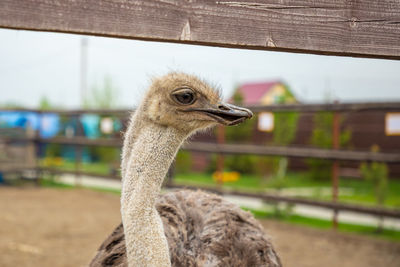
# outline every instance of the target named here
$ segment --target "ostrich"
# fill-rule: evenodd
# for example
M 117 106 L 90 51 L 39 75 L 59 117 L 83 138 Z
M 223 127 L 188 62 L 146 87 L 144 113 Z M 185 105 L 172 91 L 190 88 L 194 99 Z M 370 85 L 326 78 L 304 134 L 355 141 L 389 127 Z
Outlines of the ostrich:
M 197 131 L 211 127 L 219 123 L 225 125 L 235 125 L 253 116 L 250 110 L 223 103 L 218 92 L 205 82 L 194 76 L 181 73 L 171 73 L 160 78 L 154 79 L 141 104 L 132 116 L 124 138 L 121 167 L 122 181 L 121 206 L 122 222 L 100 247 L 90 266 L 152 266 L 156 267 L 173 266 L 262 266 L 281 267 L 280 260 L 262 227 L 251 214 L 213 194 L 197 191 L 182 190 L 159 195 L 163 180 L 179 148 L 186 139 Z

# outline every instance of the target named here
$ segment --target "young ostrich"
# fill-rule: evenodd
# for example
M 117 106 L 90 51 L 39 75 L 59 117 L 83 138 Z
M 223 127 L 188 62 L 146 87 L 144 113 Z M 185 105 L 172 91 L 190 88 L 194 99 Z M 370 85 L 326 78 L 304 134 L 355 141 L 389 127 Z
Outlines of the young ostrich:
M 218 124 L 235 125 L 253 116 L 250 110 L 222 103 L 219 94 L 209 85 L 193 76 L 180 73 L 172 73 L 154 80 L 141 104 L 131 118 L 124 140 L 122 155 L 122 183 L 121 206 L 122 222 L 102 244 L 90 266 L 152 266 L 156 267 L 173 266 L 263 266 L 277 267 L 281 265 L 280 260 L 262 227 L 251 214 L 215 195 L 199 191 L 183 190 L 159 195 L 163 180 L 179 148 L 186 139 L 197 131 Z

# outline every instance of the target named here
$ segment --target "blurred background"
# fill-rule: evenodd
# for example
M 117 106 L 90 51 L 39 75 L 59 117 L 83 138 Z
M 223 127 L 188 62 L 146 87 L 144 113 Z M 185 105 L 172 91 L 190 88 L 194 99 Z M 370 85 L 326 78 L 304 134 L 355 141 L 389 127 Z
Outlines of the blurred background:
M 101 242 L 120 221 L 119 209 L 121 140 L 130 113 L 140 101 L 152 77 L 175 71 L 187 72 L 201 77 L 220 89 L 226 101 L 251 108 L 256 113 L 254 118 L 236 127 L 219 127 L 209 132 L 196 135 L 178 154 L 165 182 L 164 190 L 185 187 L 209 190 L 220 194 L 254 214 L 272 237 L 285 266 L 398 266 L 400 253 L 400 61 L 395 61 L 233 49 L 83 36 L 69 34 L 0 30 L 0 193 L 0 242 L 0 266 L 83 266 L 88 263 Z

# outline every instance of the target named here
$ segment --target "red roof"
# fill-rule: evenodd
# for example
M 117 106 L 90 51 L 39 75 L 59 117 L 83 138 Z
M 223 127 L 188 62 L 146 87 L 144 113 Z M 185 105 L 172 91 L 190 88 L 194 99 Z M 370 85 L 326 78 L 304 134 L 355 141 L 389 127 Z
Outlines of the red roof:
M 238 89 L 241 94 L 243 97 L 243 104 L 260 104 L 260 101 L 263 96 L 275 85 L 280 82 L 274 81 L 272 82 L 268 82 L 248 83 L 242 84 L 239 89 Z

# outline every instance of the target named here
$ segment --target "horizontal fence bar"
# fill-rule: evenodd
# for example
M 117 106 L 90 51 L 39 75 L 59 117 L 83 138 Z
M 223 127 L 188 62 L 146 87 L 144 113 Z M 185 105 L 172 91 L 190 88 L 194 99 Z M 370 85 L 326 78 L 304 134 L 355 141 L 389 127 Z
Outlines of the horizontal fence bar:
M 251 1 L 218 1 L 198 0 L 194 1 L 128 0 L 86 0 L 76 1 L 38 0 L 1 0 L 0 5 L 0 27 L 14 29 L 71 33 L 154 41 L 249 49 L 254 49 L 328 55 L 370 57 L 400 59 L 400 29 L 398 25 L 400 18 L 400 2 L 395 0 L 331 1 L 327 0 L 315 1 L 300 0 L 294 1 L 269 1 L 265 0 Z
M 50 143 L 68 145 L 94 146 L 102 146 L 121 147 L 122 145 L 122 139 L 116 138 L 101 138 L 91 139 L 84 137 L 75 137 L 71 138 L 63 137 L 55 137 L 47 139 L 43 138 L 34 138 L 33 140 L 38 142 L 41 143 Z
M 193 151 L 209 153 L 232 154 L 259 155 L 257 156 L 282 156 L 302 158 L 314 158 L 334 160 L 365 161 L 372 161 L 392 163 L 396 163 L 400 162 L 400 154 L 388 153 L 363 152 L 359 151 L 335 150 L 311 148 L 286 147 L 253 145 L 225 144 L 214 144 L 199 142 L 193 142 L 184 146 L 184 149 Z
M 368 103 L 336 103 L 314 104 L 293 104 L 271 105 L 260 105 L 246 106 L 254 112 L 259 112 L 268 111 L 273 112 L 286 111 L 309 112 L 331 111 L 350 112 L 367 111 L 371 111 L 400 110 L 400 102 L 372 102 Z
M 46 110 L 31 108 L 6 108 L 2 107 L 4 108 L 0 108 L 0 112 L 3 111 L 8 112 L 6 111 L 25 112 L 32 112 L 41 114 L 44 113 L 56 113 L 62 115 L 68 115 L 72 116 L 74 115 L 89 114 L 108 115 L 127 116 L 135 109 L 79 109 L 50 109 Z
M 220 190 L 215 187 L 195 186 L 189 186 L 166 183 L 165 188 L 175 188 L 200 189 L 222 195 L 231 195 L 249 197 L 260 199 L 269 202 L 283 202 L 287 203 L 308 205 L 318 207 L 325 208 L 333 210 L 355 212 L 365 214 L 395 218 L 400 218 L 400 210 L 396 210 L 380 208 L 362 206 L 350 204 L 328 202 L 324 201 L 320 201 L 291 197 L 262 193 L 255 193 L 243 192 L 235 190 L 226 190 L 228 189 Z M 107 175 L 90 172 L 80 171 L 70 171 L 51 168 L 40 168 L 39 170 L 56 174 L 66 174 L 81 175 L 111 179 L 116 180 L 120 180 L 120 177 L 116 175 Z
M 17 173 L 27 171 L 36 171 L 38 170 L 37 166 L 31 165 L 15 166 L 1 166 L 0 164 L 0 172 L 4 174 L 11 173 Z
M 343 103 L 305 104 L 288 104 L 276 105 L 278 104 L 270 105 L 248 105 L 245 107 L 250 109 L 254 112 L 261 112 L 265 111 L 274 112 L 287 111 L 308 112 L 331 111 L 351 112 L 366 111 L 373 111 L 400 110 L 400 102 L 368 102 L 364 103 Z M 59 109 L 43 110 L 37 109 L 15 108 L 0 108 L 0 111 L 18 111 L 25 112 L 48 113 L 58 113 L 61 115 L 73 115 L 88 114 L 110 115 L 127 116 L 134 111 L 134 108 L 130 109 L 73 109 L 69 110 Z
M 400 218 L 400 210 L 370 207 L 342 203 L 338 203 L 322 201 L 310 200 L 308 199 L 291 197 L 275 195 L 263 193 L 254 193 L 244 192 L 233 190 L 220 190 L 214 187 L 210 187 L 198 186 L 195 187 L 191 186 L 180 185 L 174 184 L 167 184 L 166 186 L 170 188 L 178 188 L 199 189 L 203 190 L 208 191 L 222 195 L 233 195 L 237 196 L 250 197 L 254 198 L 261 199 L 267 202 L 283 202 L 295 204 L 300 204 L 324 208 L 340 211 L 346 211 L 372 215 L 377 216 L 381 216 L 395 218 Z
M 184 189 L 182 188 L 198 190 L 199 189 L 222 195 L 231 195 L 249 197 L 260 199 L 269 202 L 283 202 L 287 203 L 308 205 L 318 207 L 334 210 L 341 211 L 358 212 L 357 213 L 395 218 L 400 218 L 400 210 L 396 210 L 381 208 L 369 207 L 350 204 L 311 200 L 308 199 L 282 196 L 264 193 L 252 193 L 226 189 L 222 190 L 215 188 L 217 187 L 195 186 L 191 186 L 166 183 L 165 188 L 171 188 Z M 104 178 L 109 178 L 115 180 L 120 180 L 120 177 L 115 175 L 103 175 L 91 172 L 79 171 L 69 171 L 51 168 L 39 168 L 42 171 L 58 174 L 66 174 L 81 175 Z
M 212 153 L 232 155 L 247 155 L 270 156 L 282 156 L 300 158 L 314 158 L 332 160 L 355 161 L 371 161 L 391 163 L 400 163 L 400 153 L 389 153 L 362 151 L 335 150 L 315 148 L 268 146 L 264 145 L 236 144 L 222 144 L 199 142 L 193 142 L 184 145 L 182 149 L 184 150 L 207 153 Z M 90 139 L 83 137 L 75 137 L 71 138 L 61 137 L 56 137 L 47 139 L 41 138 L 0 138 L 8 142 L 17 141 L 35 141 L 41 143 L 51 143 L 67 145 L 107 146 L 118 147 L 122 146 L 122 140 L 117 138 L 109 139 L 102 138 L 94 139 Z

